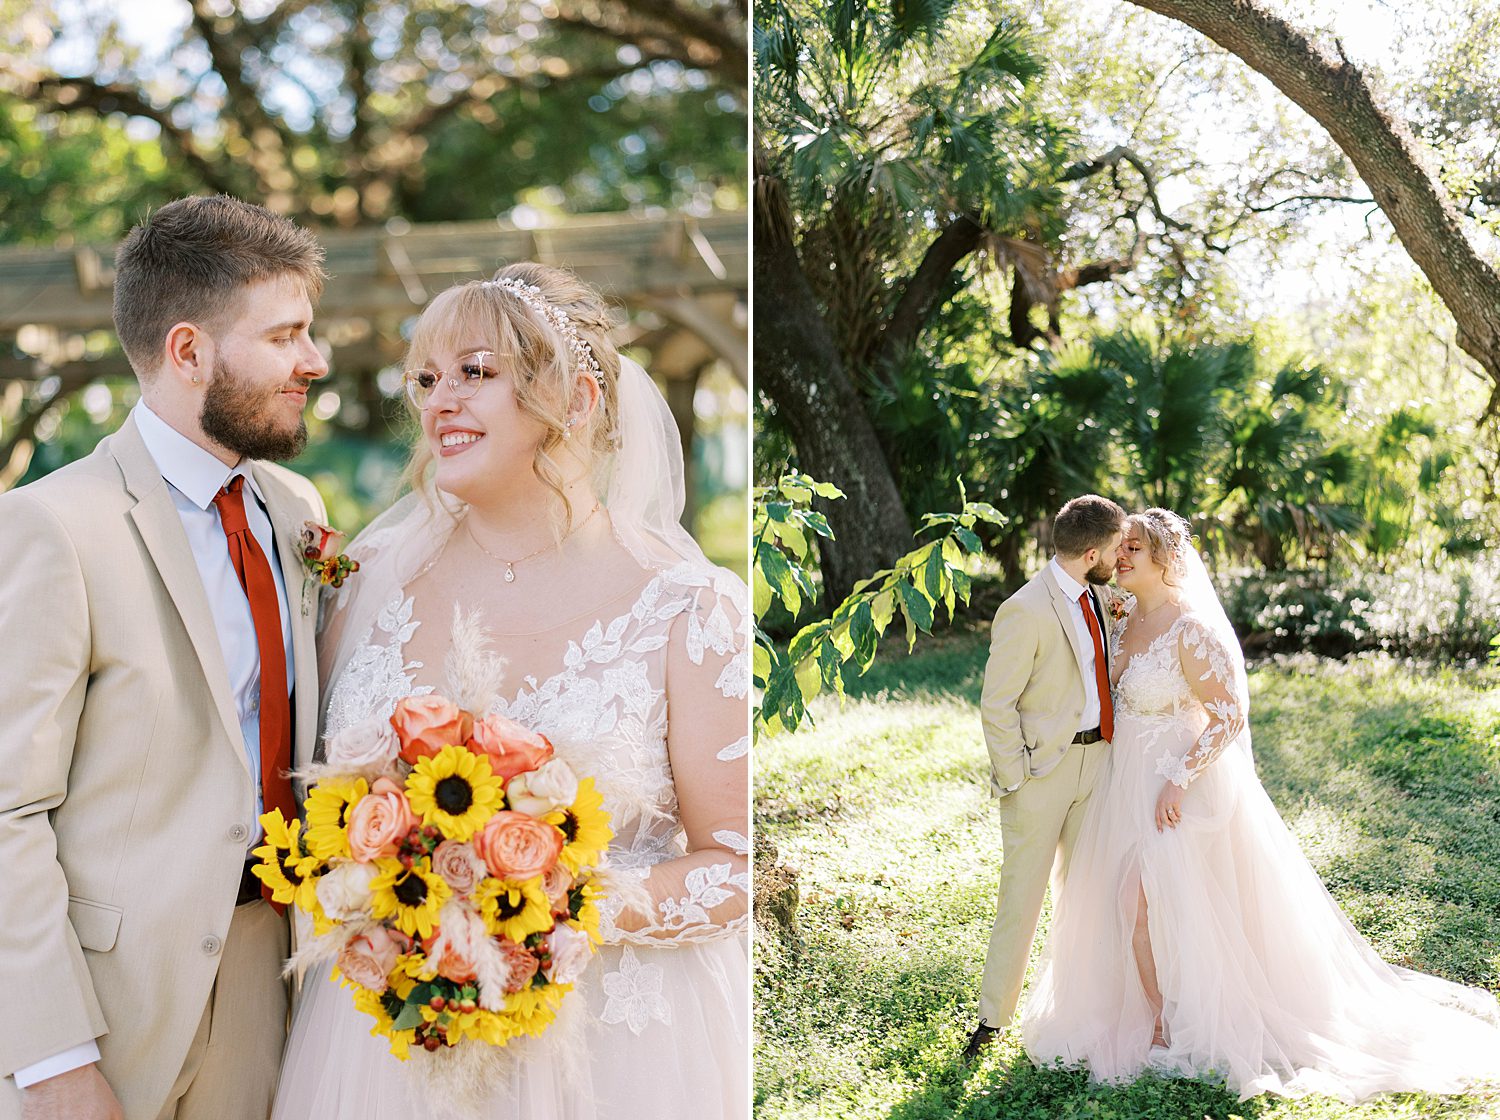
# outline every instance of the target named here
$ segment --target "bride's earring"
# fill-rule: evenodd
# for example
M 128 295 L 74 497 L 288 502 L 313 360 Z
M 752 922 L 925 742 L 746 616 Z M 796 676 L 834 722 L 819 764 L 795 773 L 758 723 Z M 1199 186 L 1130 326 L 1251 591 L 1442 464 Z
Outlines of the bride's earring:
M 572 418 L 570 416 L 565 422 L 565 426 L 563 432 L 563 439 L 568 441 L 571 437 L 571 429 L 573 422 Z

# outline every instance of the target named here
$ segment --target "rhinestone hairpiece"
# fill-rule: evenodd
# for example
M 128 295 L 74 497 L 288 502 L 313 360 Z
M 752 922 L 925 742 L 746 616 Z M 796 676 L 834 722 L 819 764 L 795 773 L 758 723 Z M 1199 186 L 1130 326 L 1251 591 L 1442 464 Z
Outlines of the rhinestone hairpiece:
M 552 325 L 564 336 L 573 355 L 578 372 L 591 376 L 602 386 L 604 379 L 603 372 L 589 345 L 585 342 L 568 316 L 562 309 L 547 301 L 540 288 L 514 277 L 506 277 L 501 279 L 481 281 L 481 287 L 497 287 L 508 291 Z

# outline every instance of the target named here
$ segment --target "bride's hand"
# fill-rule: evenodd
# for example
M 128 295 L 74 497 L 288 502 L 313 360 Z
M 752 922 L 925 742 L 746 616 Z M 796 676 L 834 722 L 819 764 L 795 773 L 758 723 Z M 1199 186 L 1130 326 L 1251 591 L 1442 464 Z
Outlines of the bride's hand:
M 1181 819 L 1181 803 L 1186 790 L 1169 781 L 1165 783 L 1157 799 L 1155 811 L 1155 820 L 1157 831 L 1162 832 L 1164 827 L 1176 828 Z

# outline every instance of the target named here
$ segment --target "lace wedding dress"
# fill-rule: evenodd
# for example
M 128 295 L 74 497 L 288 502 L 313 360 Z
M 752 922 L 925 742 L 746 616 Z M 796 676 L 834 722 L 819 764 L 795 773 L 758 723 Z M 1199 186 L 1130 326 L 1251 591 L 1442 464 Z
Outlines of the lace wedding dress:
M 492 709 L 549 737 L 558 756 L 595 778 L 614 817 L 609 865 L 637 876 L 655 904 L 650 917 L 625 922 L 617 910 L 605 913 L 605 942 L 547 1033 L 511 1044 L 505 1078 L 485 1088 L 482 1115 L 500 1120 L 578 1120 L 642 1118 L 736 1118 L 748 1113 L 748 808 L 744 797 L 713 800 L 713 789 L 745 790 L 748 738 L 706 742 L 695 712 L 687 712 L 685 748 L 668 749 L 667 667 L 674 664 L 674 691 L 741 714 L 705 722 L 742 731 L 750 671 L 745 653 L 743 584 L 717 568 L 685 562 L 655 572 L 605 617 L 562 624 L 547 633 L 495 638 L 495 651 L 527 665 L 557 664 L 555 674 L 509 682 Z M 399 1062 L 323 966 L 306 976 L 297 1006 L 273 1116 L 280 1120 L 343 1117 L 407 1119 L 429 1113 L 417 1067 L 426 1055 Z M 434 691 L 440 668 L 409 656 L 419 628 L 446 626 L 441 595 L 400 586 L 386 600 L 329 685 L 325 734 L 329 736 L 376 713 L 390 713 L 400 697 Z M 700 797 L 686 815 L 676 794 L 689 781 Z M 425 621 L 421 608 L 424 595 L 433 606 Z
M 1250 750 L 1242 655 L 1224 639 L 1222 612 L 1188 610 L 1123 667 L 1114 689 L 1115 732 L 1105 776 L 1094 792 L 1054 915 L 1048 946 L 1021 1021 L 1024 1046 L 1035 1063 L 1086 1064 L 1095 1080 L 1127 1081 L 1149 1068 L 1177 1075 L 1221 1080 L 1240 1095 L 1324 1093 L 1351 1101 L 1392 1090 L 1458 1091 L 1481 1079 L 1500 1079 L 1500 1008 L 1491 994 L 1385 963 L 1353 928 L 1300 850 L 1256 776 Z M 1132 941 L 1143 896 L 1168 1045 L 1152 1048 L 1154 1019 L 1140 977 Z M 1187 787 L 1178 828 L 1156 831 L 1154 805 L 1166 779 Z M 1124 625 L 1116 629 L 1111 653 L 1118 669 Z

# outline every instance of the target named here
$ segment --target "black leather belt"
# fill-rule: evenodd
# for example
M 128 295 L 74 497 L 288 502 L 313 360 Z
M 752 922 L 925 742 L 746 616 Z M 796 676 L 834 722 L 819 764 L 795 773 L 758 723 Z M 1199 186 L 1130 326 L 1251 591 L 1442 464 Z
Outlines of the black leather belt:
M 1073 738 L 1071 743 L 1078 744 L 1089 745 L 1102 741 L 1103 737 L 1100 727 L 1096 727 L 1090 730 L 1077 732 Z
M 236 905 L 242 905 L 256 900 L 262 897 L 262 882 L 252 874 L 252 868 L 260 861 L 254 857 L 245 861 L 237 896 Z

